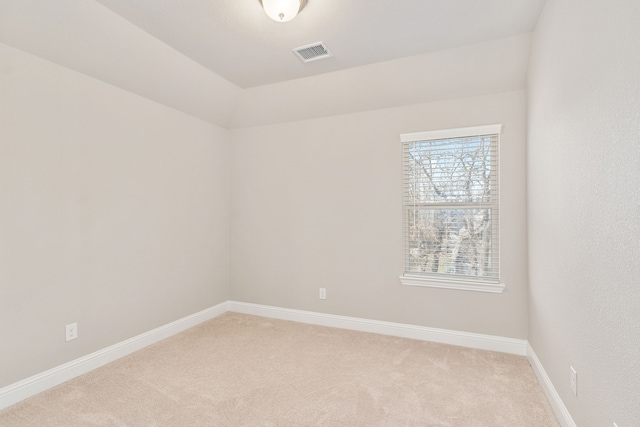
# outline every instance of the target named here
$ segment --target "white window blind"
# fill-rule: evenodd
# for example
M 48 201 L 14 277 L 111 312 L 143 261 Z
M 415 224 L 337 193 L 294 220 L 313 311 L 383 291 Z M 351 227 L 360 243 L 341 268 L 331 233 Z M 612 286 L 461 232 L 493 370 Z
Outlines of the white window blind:
M 442 287 L 495 291 L 502 291 L 493 285 L 499 284 L 499 187 L 498 166 L 500 125 L 485 126 L 401 135 L 403 145 L 404 275 L 407 284 L 420 284 L 420 280 L 446 283 Z

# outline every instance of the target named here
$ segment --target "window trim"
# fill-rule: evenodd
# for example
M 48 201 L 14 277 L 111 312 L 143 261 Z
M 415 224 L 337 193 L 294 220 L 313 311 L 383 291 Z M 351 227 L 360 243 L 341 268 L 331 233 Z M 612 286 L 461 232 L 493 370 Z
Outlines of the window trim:
M 411 133 L 405 133 L 400 135 L 400 139 L 402 143 L 409 142 L 418 142 L 426 140 L 444 139 L 453 138 L 467 137 L 480 135 L 497 134 L 501 134 L 502 130 L 502 124 L 496 124 L 490 125 L 448 129 L 431 131 L 427 131 Z
M 506 286 L 502 283 L 483 283 L 472 281 L 466 281 L 451 279 L 445 277 L 441 278 L 417 276 L 407 274 L 399 277 L 400 281 L 402 285 L 428 287 L 450 289 L 475 291 L 493 293 L 502 293 Z
M 460 280 L 459 277 L 451 278 L 444 276 L 440 277 L 417 275 L 413 275 L 408 272 L 402 274 L 399 278 L 402 285 L 427 287 L 484 292 L 493 293 L 502 293 L 506 287 L 501 281 L 501 274 L 498 275 L 500 279 L 497 283 L 475 280 Z M 500 138 L 502 131 L 502 124 L 489 125 L 409 133 L 400 134 L 400 140 L 401 144 L 430 140 L 455 138 L 494 134 L 498 134 L 498 145 L 497 150 L 500 151 Z M 402 240 L 404 248 L 405 242 L 405 231 L 403 226 Z M 402 174 L 404 181 L 405 165 L 403 160 Z M 498 179 L 500 179 L 499 163 L 498 160 Z M 500 198 L 498 195 L 498 209 L 500 209 Z M 404 270 L 404 256 L 403 254 L 403 272 Z M 498 232 L 498 240 L 501 233 Z M 404 199 L 404 188 L 403 190 L 403 201 Z M 405 207 L 403 202 L 402 209 Z M 403 211 L 403 219 L 405 215 Z

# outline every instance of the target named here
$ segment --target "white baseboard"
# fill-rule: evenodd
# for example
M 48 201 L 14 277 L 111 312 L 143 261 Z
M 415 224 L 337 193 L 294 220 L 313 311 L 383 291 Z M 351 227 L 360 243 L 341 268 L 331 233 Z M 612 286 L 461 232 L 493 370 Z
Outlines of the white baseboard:
M 85 356 L 0 389 L 0 410 L 90 371 L 141 349 L 229 311 L 298 322 L 428 341 L 520 355 L 528 355 L 546 393 L 559 417 L 571 421 L 563 425 L 567 427 L 576 427 L 555 391 L 533 351 L 524 340 L 413 325 L 350 317 L 232 301 L 227 301 Z M 555 393 L 555 397 L 550 396 L 548 389 Z
M 0 389 L 0 410 L 41 392 L 116 360 L 203 322 L 216 317 L 228 311 L 228 301 L 185 317 L 147 332 L 95 352 Z
M 241 302 L 229 301 L 229 311 L 291 321 L 387 335 L 455 345 L 478 349 L 495 351 L 525 356 L 527 353 L 527 341 L 518 339 L 441 329 L 405 324 L 365 319 L 291 309 Z
M 554 386 L 543 367 L 535 352 L 529 343 L 527 343 L 527 357 L 537 378 L 555 413 L 558 420 L 562 427 L 576 427 L 576 425 Z

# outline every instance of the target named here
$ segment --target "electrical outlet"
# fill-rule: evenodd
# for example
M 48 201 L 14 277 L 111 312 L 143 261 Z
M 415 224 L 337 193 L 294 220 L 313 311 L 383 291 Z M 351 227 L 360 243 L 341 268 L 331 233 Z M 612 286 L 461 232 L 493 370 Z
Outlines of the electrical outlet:
M 323 300 L 327 299 L 326 298 L 326 288 L 319 288 L 319 298 Z
M 570 386 L 574 396 L 577 396 L 577 374 L 576 370 L 572 367 L 570 367 Z
M 78 329 L 77 322 L 74 322 L 74 323 L 66 325 L 66 341 L 70 341 L 76 339 L 78 336 Z

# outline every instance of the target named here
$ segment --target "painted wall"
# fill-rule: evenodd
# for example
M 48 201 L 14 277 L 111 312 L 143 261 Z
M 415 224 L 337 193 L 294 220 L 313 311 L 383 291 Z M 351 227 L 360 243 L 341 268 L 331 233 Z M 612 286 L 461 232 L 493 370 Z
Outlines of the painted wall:
M 231 299 L 241 301 L 335 314 L 526 339 L 526 294 L 527 271 L 526 256 L 525 111 L 525 91 L 459 99 L 236 130 L 231 131 Z M 398 278 L 402 271 L 402 174 L 400 133 L 460 127 L 504 123 L 501 147 L 502 199 L 501 216 L 502 278 L 507 287 L 503 294 L 496 294 L 406 286 L 401 285 Z M 318 300 L 319 287 L 327 287 L 327 300 Z
M 529 73 L 528 192 L 530 294 L 529 299 L 529 340 L 578 426 L 636 426 L 640 419 L 640 188 L 640 2 L 633 0 L 549 0 L 535 32 Z M 569 386 L 570 364 L 578 372 L 578 395 L 574 397 Z
M 0 45 L 0 321 L 0 387 L 33 375 L 211 306 L 228 299 L 228 131 L 198 119 L 4 45 Z M 64 343 L 64 325 L 78 321 L 79 339 Z

